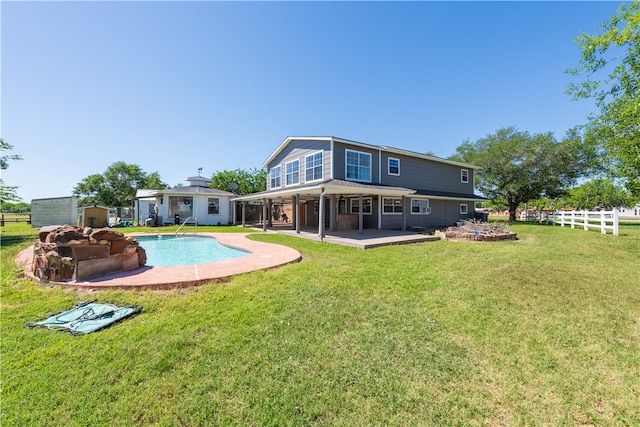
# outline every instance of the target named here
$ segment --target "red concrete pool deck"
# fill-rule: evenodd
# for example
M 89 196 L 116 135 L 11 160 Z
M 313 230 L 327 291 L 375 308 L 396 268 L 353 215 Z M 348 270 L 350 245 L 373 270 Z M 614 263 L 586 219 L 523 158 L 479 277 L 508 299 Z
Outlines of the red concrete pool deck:
M 283 245 L 254 241 L 247 238 L 248 233 L 204 233 L 196 234 L 202 236 L 215 237 L 220 244 L 249 251 L 249 255 L 233 259 L 204 264 L 168 267 L 143 267 L 135 270 L 93 278 L 80 282 L 45 282 L 49 284 L 58 284 L 69 288 L 90 289 L 96 290 L 109 288 L 132 289 L 166 289 L 191 286 L 212 282 L 223 282 L 228 280 L 233 276 L 258 270 L 264 270 L 299 261 L 303 258 L 298 251 Z M 25 276 L 39 282 L 31 272 L 33 253 L 33 246 L 20 252 L 15 262 L 23 268 Z M 152 234 L 138 233 L 126 234 L 132 237 L 152 236 Z

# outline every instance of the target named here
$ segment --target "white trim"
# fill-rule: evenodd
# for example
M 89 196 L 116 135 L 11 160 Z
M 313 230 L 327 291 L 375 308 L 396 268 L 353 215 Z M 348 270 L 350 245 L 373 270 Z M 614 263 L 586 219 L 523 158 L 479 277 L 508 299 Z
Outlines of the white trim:
M 430 202 L 429 199 L 421 198 L 416 198 L 412 197 L 410 201 L 410 214 L 413 215 L 429 215 L 431 212 Z M 424 212 L 413 212 L 413 202 L 414 200 L 419 201 L 426 201 L 426 211 Z
M 464 203 L 465 204 L 460 204 L 460 214 L 463 215 L 468 215 L 469 211 L 468 210 L 468 204 Z M 464 210 L 463 208 L 464 206 Z
M 221 202 L 220 197 L 207 197 L 206 201 L 207 205 L 207 215 L 210 216 L 220 215 L 221 207 Z M 209 213 L 210 201 L 212 199 L 217 199 L 218 201 L 217 203 L 218 213 Z
M 469 183 L 469 170 L 467 169 L 462 169 L 460 170 L 460 174 L 461 182 L 464 183 Z M 466 176 L 465 174 L 466 171 Z
M 387 174 L 391 176 L 400 176 L 400 165 L 401 163 L 399 158 L 389 157 L 387 159 Z M 397 167 L 398 171 L 397 173 L 391 173 L 390 170 L 390 166 L 391 168 L 390 161 L 392 160 L 396 160 L 398 163 Z
M 284 170 L 284 179 L 283 186 L 285 187 L 289 187 L 297 185 L 300 185 L 300 159 L 295 159 L 285 163 Z M 288 177 L 287 170 L 287 166 L 296 162 L 297 162 L 298 164 L 298 171 L 297 169 L 298 177 L 298 181 L 294 183 L 290 184 L 287 184 L 287 175 Z
M 280 164 L 269 169 L 269 180 L 270 188 L 271 190 L 281 188 L 283 187 L 282 178 L 282 165 Z M 274 169 L 279 169 L 280 171 L 279 175 L 280 181 L 280 185 L 278 186 L 273 186 L 271 183 L 273 178 L 272 177 L 272 173 Z
M 304 156 L 305 162 L 304 160 L 305 168 L 305 183 L 310 183 L 320 181 L 322 181 L 324 176 L 324 167 L 325 165 L 324 152 L 323 150 L 319 150 Z M 307 167 L 307 158 L 317 155 L 317 154 L 321 154 L 321 158 L 322 162 L 320 166 L 321 170 L 321 177 L 316 179 L 308 180 L 306 175 L 308 170 Z M 318 166 L 315 166 L 311 169 L 314 169 Z
M 359 212 L 354 212 L 352 209 L 352 205 L 355 201 L 356 207 L 357 208 L 359 208 L 359 198 L 355 197 L 351 197 L 350 199 L 349 197 L 349 212 L 347 213 L 354 214 L 359 214 Z M 372 208 L 373 204 L 372 201 L 372 197 L 364 197 L 362 198 L 363 204 L 363 208 L 365 205 L 365 201 L 369 199 L 369 212 L 364 212 L 361 214 L 366 215 L 372 215 Z
M 404 207 L 402 203 L 402 198 L 392 197 L 381 197 L 382 213 L 382 215 L 402 215 L 403 213 Z M 400 200 L 400 204 L 399 206 L 403 209 L 399 212 L 385 212 L 384 209 L 385 206 L 384 201 L 385 199 L 392 200 Z M 392 204 L 393 205 L 389 205 L 393 207 L 397 206 L 398 205 Z
M 345 181 L 359 182 L 372 183 L 372 171 L 373 173 L 372 166 L 372 153 L 367 152 L 348 149 L 345 149 Z M 359 155 L 361 154 L 369 156 L 369 179 L 356 179 L 348 177 L 348 160 L 347 162 L 349 152 L 356 153 Z

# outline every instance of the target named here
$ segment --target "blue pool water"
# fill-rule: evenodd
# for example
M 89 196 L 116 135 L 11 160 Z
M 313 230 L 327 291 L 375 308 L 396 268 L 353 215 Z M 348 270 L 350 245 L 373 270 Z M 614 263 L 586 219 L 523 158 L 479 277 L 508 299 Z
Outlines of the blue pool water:
M 156 236 L 152 237 L 137 237 L 136 239 L 145 250 L 147 257 L 147 266 L 175 266 L 208 263 L 245 256 L 250 252 L 222 245 L 214 238 L 209 237 L 187 236 Z

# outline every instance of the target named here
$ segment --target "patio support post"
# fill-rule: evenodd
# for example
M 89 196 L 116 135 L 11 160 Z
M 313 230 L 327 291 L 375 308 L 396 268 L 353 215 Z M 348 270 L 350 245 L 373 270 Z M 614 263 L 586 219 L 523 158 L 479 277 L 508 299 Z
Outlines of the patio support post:
M 321 240 L 322 242 L 325 236 L 324 223 L 324 200 L 325 190 L 323 187 L 319 197 L 319 201 L 318 224 L 318 233 Z
M 301 233 L 300 232 L 300 196 L 301 195 L 297 194 L 294 197 L 294 201 L 295 205 L 294 210 L 295 214 L 295 229 L 297 234 Z
M 359 211 L 358 215 L 359 225 L 359 230 L 358 234 L 363 236 L 363 198 L 362 194 L 359 194 Z
M 272 207 L 273 209 L 272 203 L 272 199 L 268 199 L 268 208 L 267 225 L 270 227 L 272 227 Z
M 237 202 L 233 201 L 232 203 L 231 201 L 231 211 L 232 221 L 232 225 L 237 225 L 236 212 L 236 206 Z
M 243 229 L 245 227 L 246 209 L 246 202 L 241 202 L 242 215 L 241 222 L 242 220 L 242 225 Z
M 401 199 L 402 209 L 402 227 L 401 229 L 403 232 L 406 231 L 406 218 L 407 220 L 406 211 L 406 197 L 403 195 Z
M 329 199 L 330 203 L 329 227 L 330 232 L 331 231 L 335 231 L 336 215 L 336 197 L 335 195 L 331 195 Z
M 267 229 L 267 224 L 268 206 L 268 202 L 266 198 L 263 200 L 262 212 L 263 210 L 262 219 L 263 231 L 266 231 Z

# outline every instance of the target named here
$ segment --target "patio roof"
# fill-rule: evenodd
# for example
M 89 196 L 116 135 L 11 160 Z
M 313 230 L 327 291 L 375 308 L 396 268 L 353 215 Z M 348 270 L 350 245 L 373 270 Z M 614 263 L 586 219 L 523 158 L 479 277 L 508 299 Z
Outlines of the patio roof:
M 326 181 L 300 186 L 284 188 L 236 197 L 231 201 L 256 201 L 265 199 L 280 200 L 288 200 L 299 194 L 302 198 L 308 197 L 316 198 L 324 192 L 325 195 L 359 195 L 368 196 L 372 195 L 401 197 L 413 194 L 416 190 L 400 187 L 366 184 L 334 179 Z
M 420 189 L 415 192 L 414 196 L 421 196 L 425 198 L 434 199 L 454 200 L 465 201 L 487 201 L 488 199 L 484 197 L 480 196 L 474 194 L 472 195 L 462 193 L 448 192 L 429 190 L 420 190 Z

